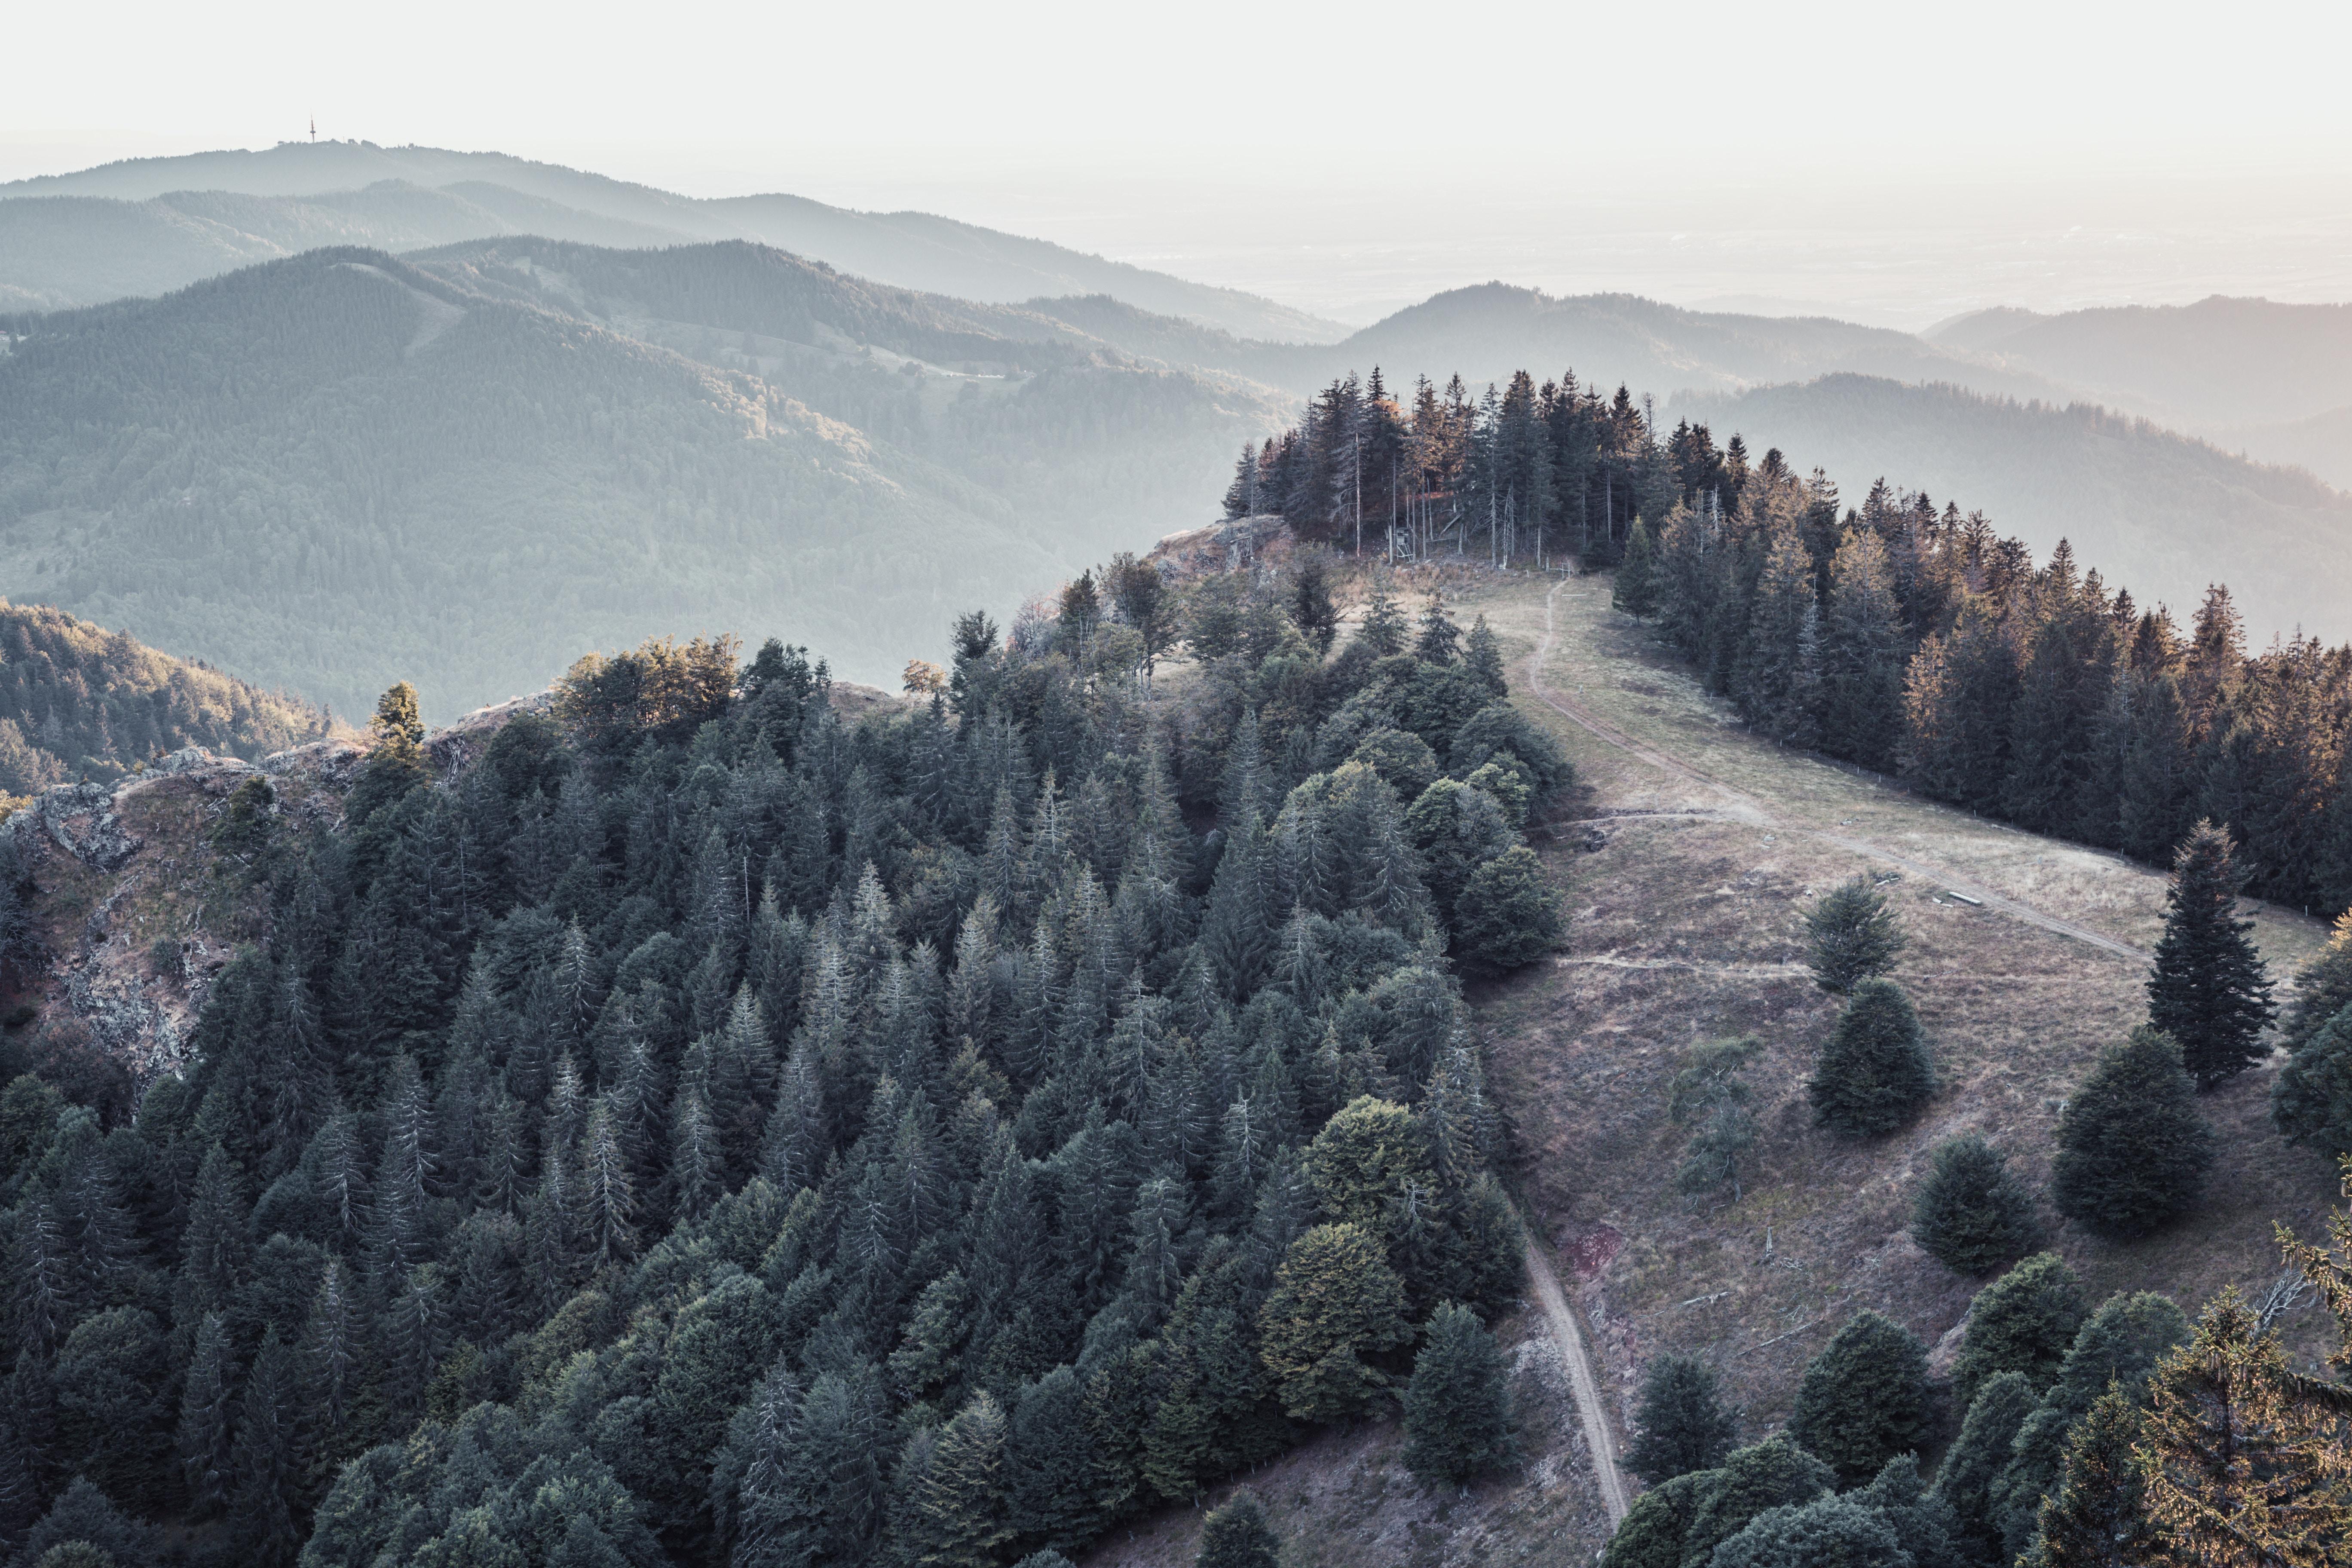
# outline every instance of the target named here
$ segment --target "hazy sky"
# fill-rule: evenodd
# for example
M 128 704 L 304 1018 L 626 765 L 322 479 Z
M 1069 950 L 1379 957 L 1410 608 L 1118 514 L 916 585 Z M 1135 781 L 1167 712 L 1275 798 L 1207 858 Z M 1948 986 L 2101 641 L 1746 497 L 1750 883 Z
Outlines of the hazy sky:
M 919 205 L 1362 317 L 1448 284 L 1497 276 L 1559 289 L 1625 288 L 1685 300 L 1757 296 L 1908 323 L 1995 297 L 2040 305 L 2234 291 L 2352 299 L 2352 117 L 2341 95 L 2352 5 L 2290 4 L 2243 10 L 2066 3 L 1389 5 L 971 4 L 515 6 L 425 0 L 391 8 L 131 3 L 17 7 L 7 28 L 8 90 L 0 96 L 0 178 L 61 171 L 119 156 L 268 142 L 307 134 L 482 148 L 576 163 L 701 195 L 782 188 L 855 206 Z

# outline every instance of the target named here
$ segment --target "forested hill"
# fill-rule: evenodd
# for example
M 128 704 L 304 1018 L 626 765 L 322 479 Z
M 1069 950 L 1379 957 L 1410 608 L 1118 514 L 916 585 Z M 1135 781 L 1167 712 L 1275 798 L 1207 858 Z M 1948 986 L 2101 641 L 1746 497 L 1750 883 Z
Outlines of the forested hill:
M 0 1393 L 0 1546 L 24 1563 L 80 1541 L 116 1562 L 359 1568 L 383 1563 L 995 1565 L 1065 1552 L 1375 1408 L 1422 1363 L 1500 1370 L 1490 1322 L 1519 1293 L 1524 1237 L 1489 1163 L 1499 1136 L 1457 974 L 1527 964 L 1558 940 L 1559 908 L 1517 825 L 1571 781 L 1552 740 L 1509 706 L 1494 635 L 1377 597 L 1345 646 L 1322 571 L 1220 574 L 1190 594 L 1129 558 L 1006 637 L 978 613 L 958 618 L 935 700 L 845 725 L 806 656 L 772 642 L 742 666 L 723 639 L 582 660 L 559 686 L 552 714 L 518 716 L 445 774 L 402 686 L 378 706 L 373 751 L 334 815 L 278 809 L 267 782 L 241 784 L 175 872 L 266 931 L 210 984 L 184 1075 L 160 1074 L 135 1106 L 48 1070 L 74 1037 L 61 1017 L 0 1037 L 22 1073 L 0 1091 L 0 1333 L 16 1352 Z M 22 853 L 43 855 L 41 884 L 88 888 L 88 874 L 40 841 L 1 840 L 10 959 L 24 964 Z M 1454 1404 L 1445 1417 L 1492 1447 L 1504 1408 Z M 1181 637 L 1194 660 L 1181 686 L 1150 666 Z
M 1059 556 L 1024 535 L 1012 507 L 935 466 L 872 441 L 744 375 L 725 374 L 580 321 L 463 292 L 378 253 L 322 251 L 236 273 L 167 298 L 19 321 L 0 368 L 0 575 L 15 591 L 354 712 L 394 676 L 414 676 L 442 715 L 534 689 L 583 646 L 625 646 L 650 633 L 737 626 L 757 635 L 789 626 L 823 637 L 845 672 L 887 682 L 950 595 L 1005 605 L 1063 574 Z
M 0 793 L 21 795 L 84 776 L 103 782 L 162 753 L 193 745 L 250 761 L 326 734 L 328 715 L 298 700 L 259 689 L 207 667 L 171 658 L 127 637 L 48 608 L 0 604 Z
M 73 195 L 138 205 L 182 193 L 266 198 L 247 231 L 264 242 L 272 230 L 307 220 L 305 205 L 383 206 L 363 200 L 369 188 L 391 182 L 463 201 L 474 216 L 446 210 L 436 221 L 473 226 L 413 245 L 523 231 L 614 245 L 743 238 L 773 245 L 889 284 L 980 300 L 1009 302 L 1042 295 L 1108 293 L 1151 311 L 1194 319 L 1248 337 L 1321 342 L 1344 335 L 1346 329 L 1274 301 L 929 214 L 857 212 L 781 193 L 702 200 L 571 168 L 497 153 L 331 142 L 124 161 L 71 174 L 0 184 L 0 258 L 13 225 L 31 221 L 14 198 Z M 168 250 L 178 241 L 161 223 L 93 212 L 86 216 Z M 53 257 L 59 243 L 88 249 L 86 239 L 53 228 L 27 261 Z M 177 287 L 219 268 L 181 273 L 156 287 Z M 371 240 L 392 247 L 401 243 L 387 235 Z M 0 290 L 16 279 L 0 271 Z M 615 225 L 646 237 L 623 237 Z

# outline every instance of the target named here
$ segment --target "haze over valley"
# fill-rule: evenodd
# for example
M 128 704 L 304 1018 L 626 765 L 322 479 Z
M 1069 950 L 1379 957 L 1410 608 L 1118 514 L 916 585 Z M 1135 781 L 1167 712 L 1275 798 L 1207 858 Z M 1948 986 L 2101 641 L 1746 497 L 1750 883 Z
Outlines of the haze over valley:
M 2339 104 L 2347 13 L 2300 3 L 2189 26 L 2082 5 L 1494 8 L 1470 15 L 1277 5 L 555 8 L 422 1 L 395 14 L 131 4 L 14 15 L 0 116 L 0 1568 L 2316 1568 L 2352 1561 L 2352 143 Z

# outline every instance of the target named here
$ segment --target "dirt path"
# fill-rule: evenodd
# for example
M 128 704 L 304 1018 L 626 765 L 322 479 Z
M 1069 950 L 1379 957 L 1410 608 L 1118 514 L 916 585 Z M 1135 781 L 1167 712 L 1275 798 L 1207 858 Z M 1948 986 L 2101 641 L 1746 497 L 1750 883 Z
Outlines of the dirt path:
M 1526 1245 L 1526 1262 L 1537 1301 L 1565 1362 L 1612 1530 L 1627 1512 L 1629 1504 L 1625 1484 L 1618 1466 L 1614 1439 L 1585 1347 L 1583 1334 L 1551 1266 L 1537 1241 L 1530 1238 Z
M 1556 641 L 1556 601 L 1564 582 L 1553 587 L 1545 601 L 1545 634 L 1528 664 L 1529 689 L 1540 701 L 1598 738 L 1665 773 L 1717 794 L 1738 818 L 1780 831 L 1801 833 L 1848 851 L 1912 872 L 2021 922 L 2074 939 L 2116 956 L 2145 964 L 2152 955 L 2104 931 L 2039 910 L 1931 863 L 1914 858 L 1857 837 L 1812 828 L 1787 820 L 1759 799 L 1621 731 L 1579 702 L 1551 690 L 1543 680 L 1543 667 Z
M 1810 978 L 1811 971 L 1804 965 L 1794 963 L 1728 964 L 1709 964 L 1690 961 L 1669 959 L 1636 959 L 1605 955 L 1556 955 L 1550 962 L 1559 966 L 1595 966 L 1633 970 L 1668 970 L 1705 974 L 1728 979 L 1762 982 Z

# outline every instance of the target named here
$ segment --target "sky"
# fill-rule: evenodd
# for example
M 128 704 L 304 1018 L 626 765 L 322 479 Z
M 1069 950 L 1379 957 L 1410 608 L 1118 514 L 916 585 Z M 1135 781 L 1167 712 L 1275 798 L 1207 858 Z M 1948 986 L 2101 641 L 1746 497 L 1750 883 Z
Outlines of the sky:
M 1809 310 L 1911 326 L 1986 302 L 2060 306 L 2259 292 L 2293 299 L 2352 299 L 2352 129 L 2338 76 L 2352 40 L 2352 6 L 2283 3 L 2242 13 L 2141 4 L 1490 5 L 1480 7 L 1200 3 L 1123 9 L 1097 4 L 522 5 L 423 0 L 387 10 L 234 1 L 203 7 L 134 0 L 104 7 L 20 6 L 9 25 L 9 91 L 0 97 L 0 179 L 64 171 L 110 159 L 320 135 L 515 152 L 707 195 L 780 188 L 856 207 L 918 206 L 1274 295 L 1347 320 L 1365 320 L 1443 287 L 1496 277 L 1565 292 L 1619 288 L 1688 302 Z

